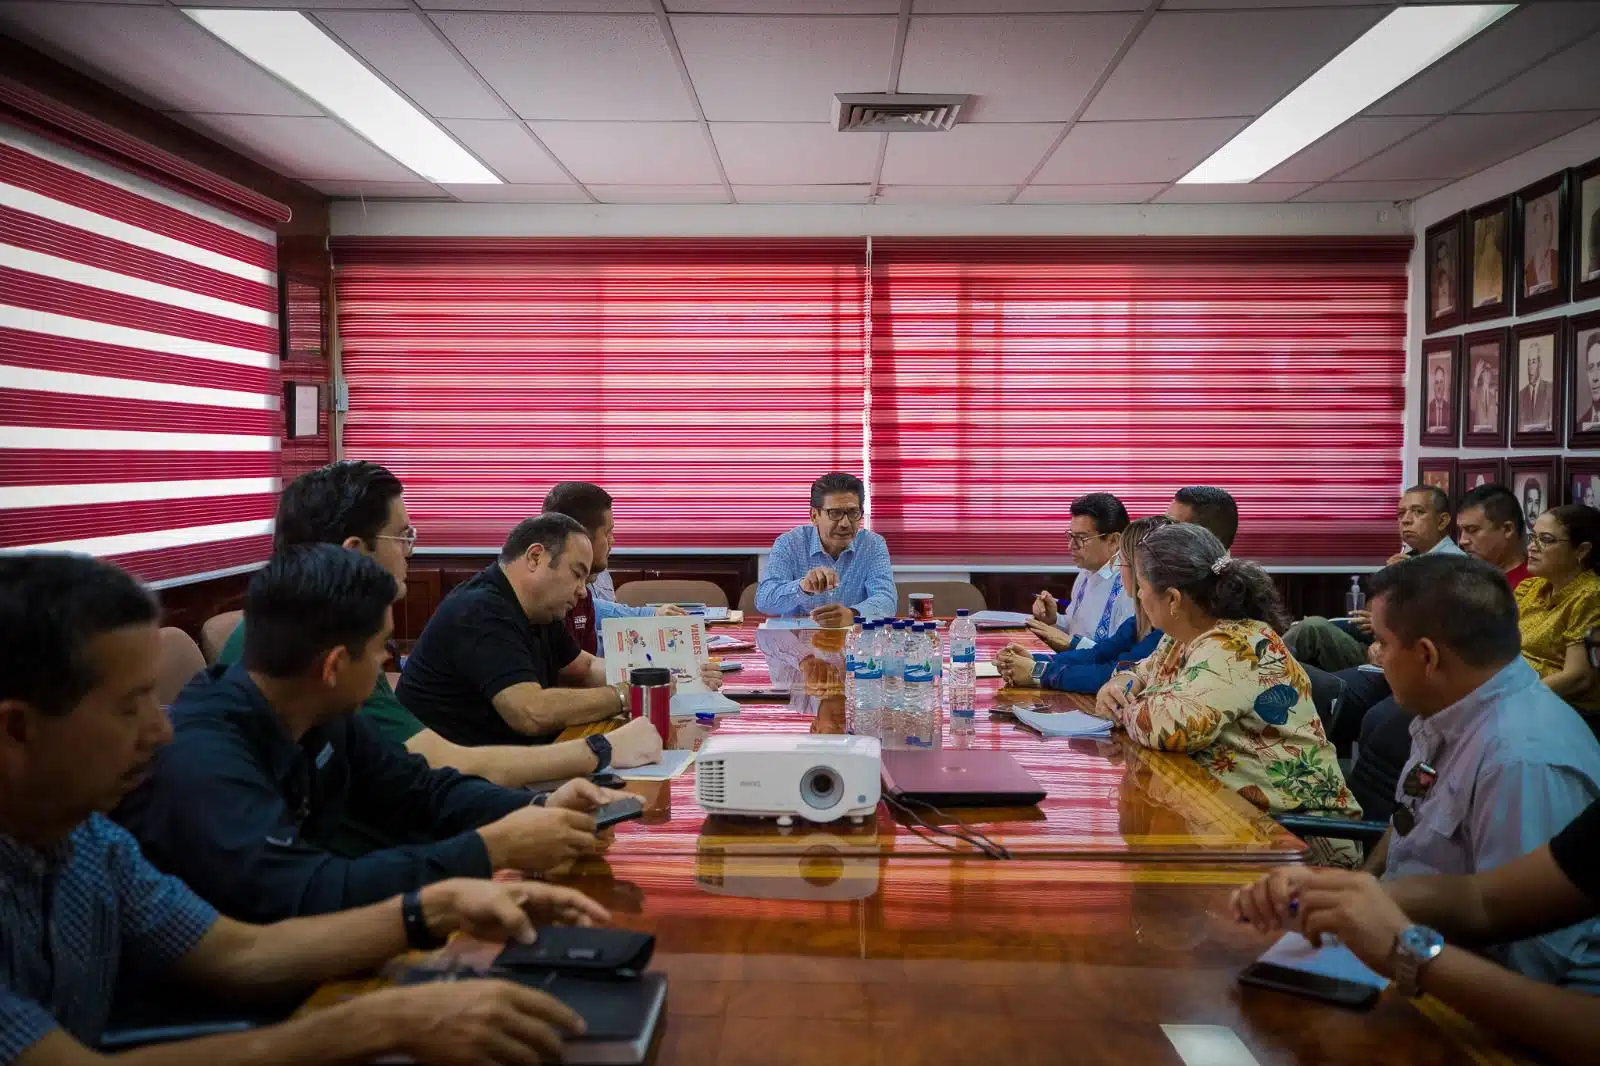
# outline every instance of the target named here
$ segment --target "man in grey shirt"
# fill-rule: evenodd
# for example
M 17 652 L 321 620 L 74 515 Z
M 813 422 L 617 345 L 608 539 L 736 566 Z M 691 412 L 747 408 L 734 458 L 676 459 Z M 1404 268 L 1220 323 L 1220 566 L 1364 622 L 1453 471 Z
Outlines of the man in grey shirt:
M 1392 882 L 1391 895 L 1406 910 L 1407 877 L 1480 873 L 1500 866 L 1543 845 L 1600 796 L 1600 743 L 1573 709 L 1541 683 L 1521 654 L 1516 605 L 1503 575 L 1492 565 L 1466 556 L 1431 554 L 1388 567 L 1373 579 L 1371 605 L 1378 657 L 1400 705 L 1416 719 L 1411 723 L 1412 749 L 1396 793 L 1398 806 L 1390 828 L 1369 861 L 1369 869 Z M 1503 964 L 1531 978 L 1600 992 L 1600 919 L 1592 919 L 1556 932 L 1496 947 L 1489 953 Z

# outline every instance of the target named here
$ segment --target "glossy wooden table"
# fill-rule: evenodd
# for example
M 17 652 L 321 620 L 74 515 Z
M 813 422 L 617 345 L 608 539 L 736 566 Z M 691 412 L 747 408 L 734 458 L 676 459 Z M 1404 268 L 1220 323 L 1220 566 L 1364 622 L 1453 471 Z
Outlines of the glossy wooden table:
M 1044 740 L 1004 712 L 1021 702 L 1058 710 L 1087 704 L 1091 697 L 1026 690 L 1001 690 L 997 680 L 979 680 L 976 746 L 1009 752 L 1048 792 L 1038 807 L 961 810 L 960 817 L 1021 858 L 1095 858 L 1150 861 L 1300 862 L 1306 858 L 1305 845 L 1196 765 L 1189 757 L 1143 749 L 1119 732 L 1104 740 Z M 633 854 L 794 854 L 820 847 L 851 854 L 930 858 L 973 849 L 915 828 L 880 802 L 876 823 L 855 828 L 844 822 L 780 830 L 772 821 L 708 815 L 695 803 L 693 769 L 673 781 L 630 784 L 647 802 L 646 817 L 618 827 L 619 847 Z M 715 731 L 726 734 L 844 732 L 841 633 L 759 632 L 752 626 L 715 628 L 714 632 L 762 642 L 760 648 L 723 655 L 744 667 L 726 679 L 728 688 L 760 688 L 776 681 L 792 688 L 788 702 L 744 702 L 740 715 L 721 718 Z M 980 633 L 980 659 L 1011 641 L 1044 647 L 1026 632 Z M 694 725 L 680 725 L 668 746 L 692 747 Z M 607 724 L 562 734 L 565 738 L 612 727 Z
M 1233 1032 L 1262 1066 L 1277 1064 L 1450 1066 L 1507 1061 L 1501 1049 L 1435 1001 L 1413 1003 L 1389 994 L 1367 1015 L 1238 985 L 1234 978 L 1271 940 L 1227 919 L 1227 894 L 1259 873 L 1255 867 L 1077 861 L 907 863 L 878 856 L 641 856 L 620 844 L 565 879 L 610 907 L 618 924 L 656 935 L 653 968 L 669 975 L 668 1019 L 654 1060 L 661 1066 L 753 1066 L 954 1063 L 1106 1063 L 1184 1066 L 1163 1026 L 1210 1026 Z M 457 948 L 467 960 L 487 963 L 493 950 Z

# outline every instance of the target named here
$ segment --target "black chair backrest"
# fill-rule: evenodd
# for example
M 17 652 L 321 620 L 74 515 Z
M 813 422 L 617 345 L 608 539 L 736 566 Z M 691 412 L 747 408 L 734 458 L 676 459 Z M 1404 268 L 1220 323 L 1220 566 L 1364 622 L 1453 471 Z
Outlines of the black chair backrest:
M 1311 686 L 1311 693 L 1313 701 L 1326 733 L 1331 736 L 1339 705 L 1346 688 L 1345 682 L 1336 675 L 1314 667 L 1305 667 Z
M 1392 697 L 1376 703 L 1363 718 L 1355 759 L 1347 776 L 1347 783 L 1363 809 L 1363 817 L 1368 820 L 1388 821 L 1396 808 L 1395 795 L 1400 777 L 1409 758 L 1412 744 L 1409 728 L 1413 717 L 1403 711 Z

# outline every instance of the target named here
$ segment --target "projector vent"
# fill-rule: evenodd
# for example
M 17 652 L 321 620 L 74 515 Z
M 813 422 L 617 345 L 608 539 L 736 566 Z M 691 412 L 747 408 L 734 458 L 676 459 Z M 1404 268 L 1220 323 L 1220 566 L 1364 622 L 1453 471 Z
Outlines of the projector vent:
M 725 803 L 725 773 L 723 760 L 717 759 L 699 762 L 696 768 L 696 798 L 703 807 L 722 807 Z
M 847 132 L 884 133 L 903 132 L 940 132 L 950 130 L 957 122 L 969 99 L 968 95 L 880 93 L 838 94 L 835 98 L 838 131 Z

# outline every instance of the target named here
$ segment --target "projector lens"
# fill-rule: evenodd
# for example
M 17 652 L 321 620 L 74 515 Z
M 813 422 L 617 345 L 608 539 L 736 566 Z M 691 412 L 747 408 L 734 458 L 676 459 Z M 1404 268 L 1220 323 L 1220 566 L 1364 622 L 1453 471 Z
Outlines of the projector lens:
M 801 797 L 807 805 L 815 809 L 826 810 L 838 804 L 842 790 L 842 782 L 836 771 L 829 767 L 814 767 L 803 775 L 801 783 Z

